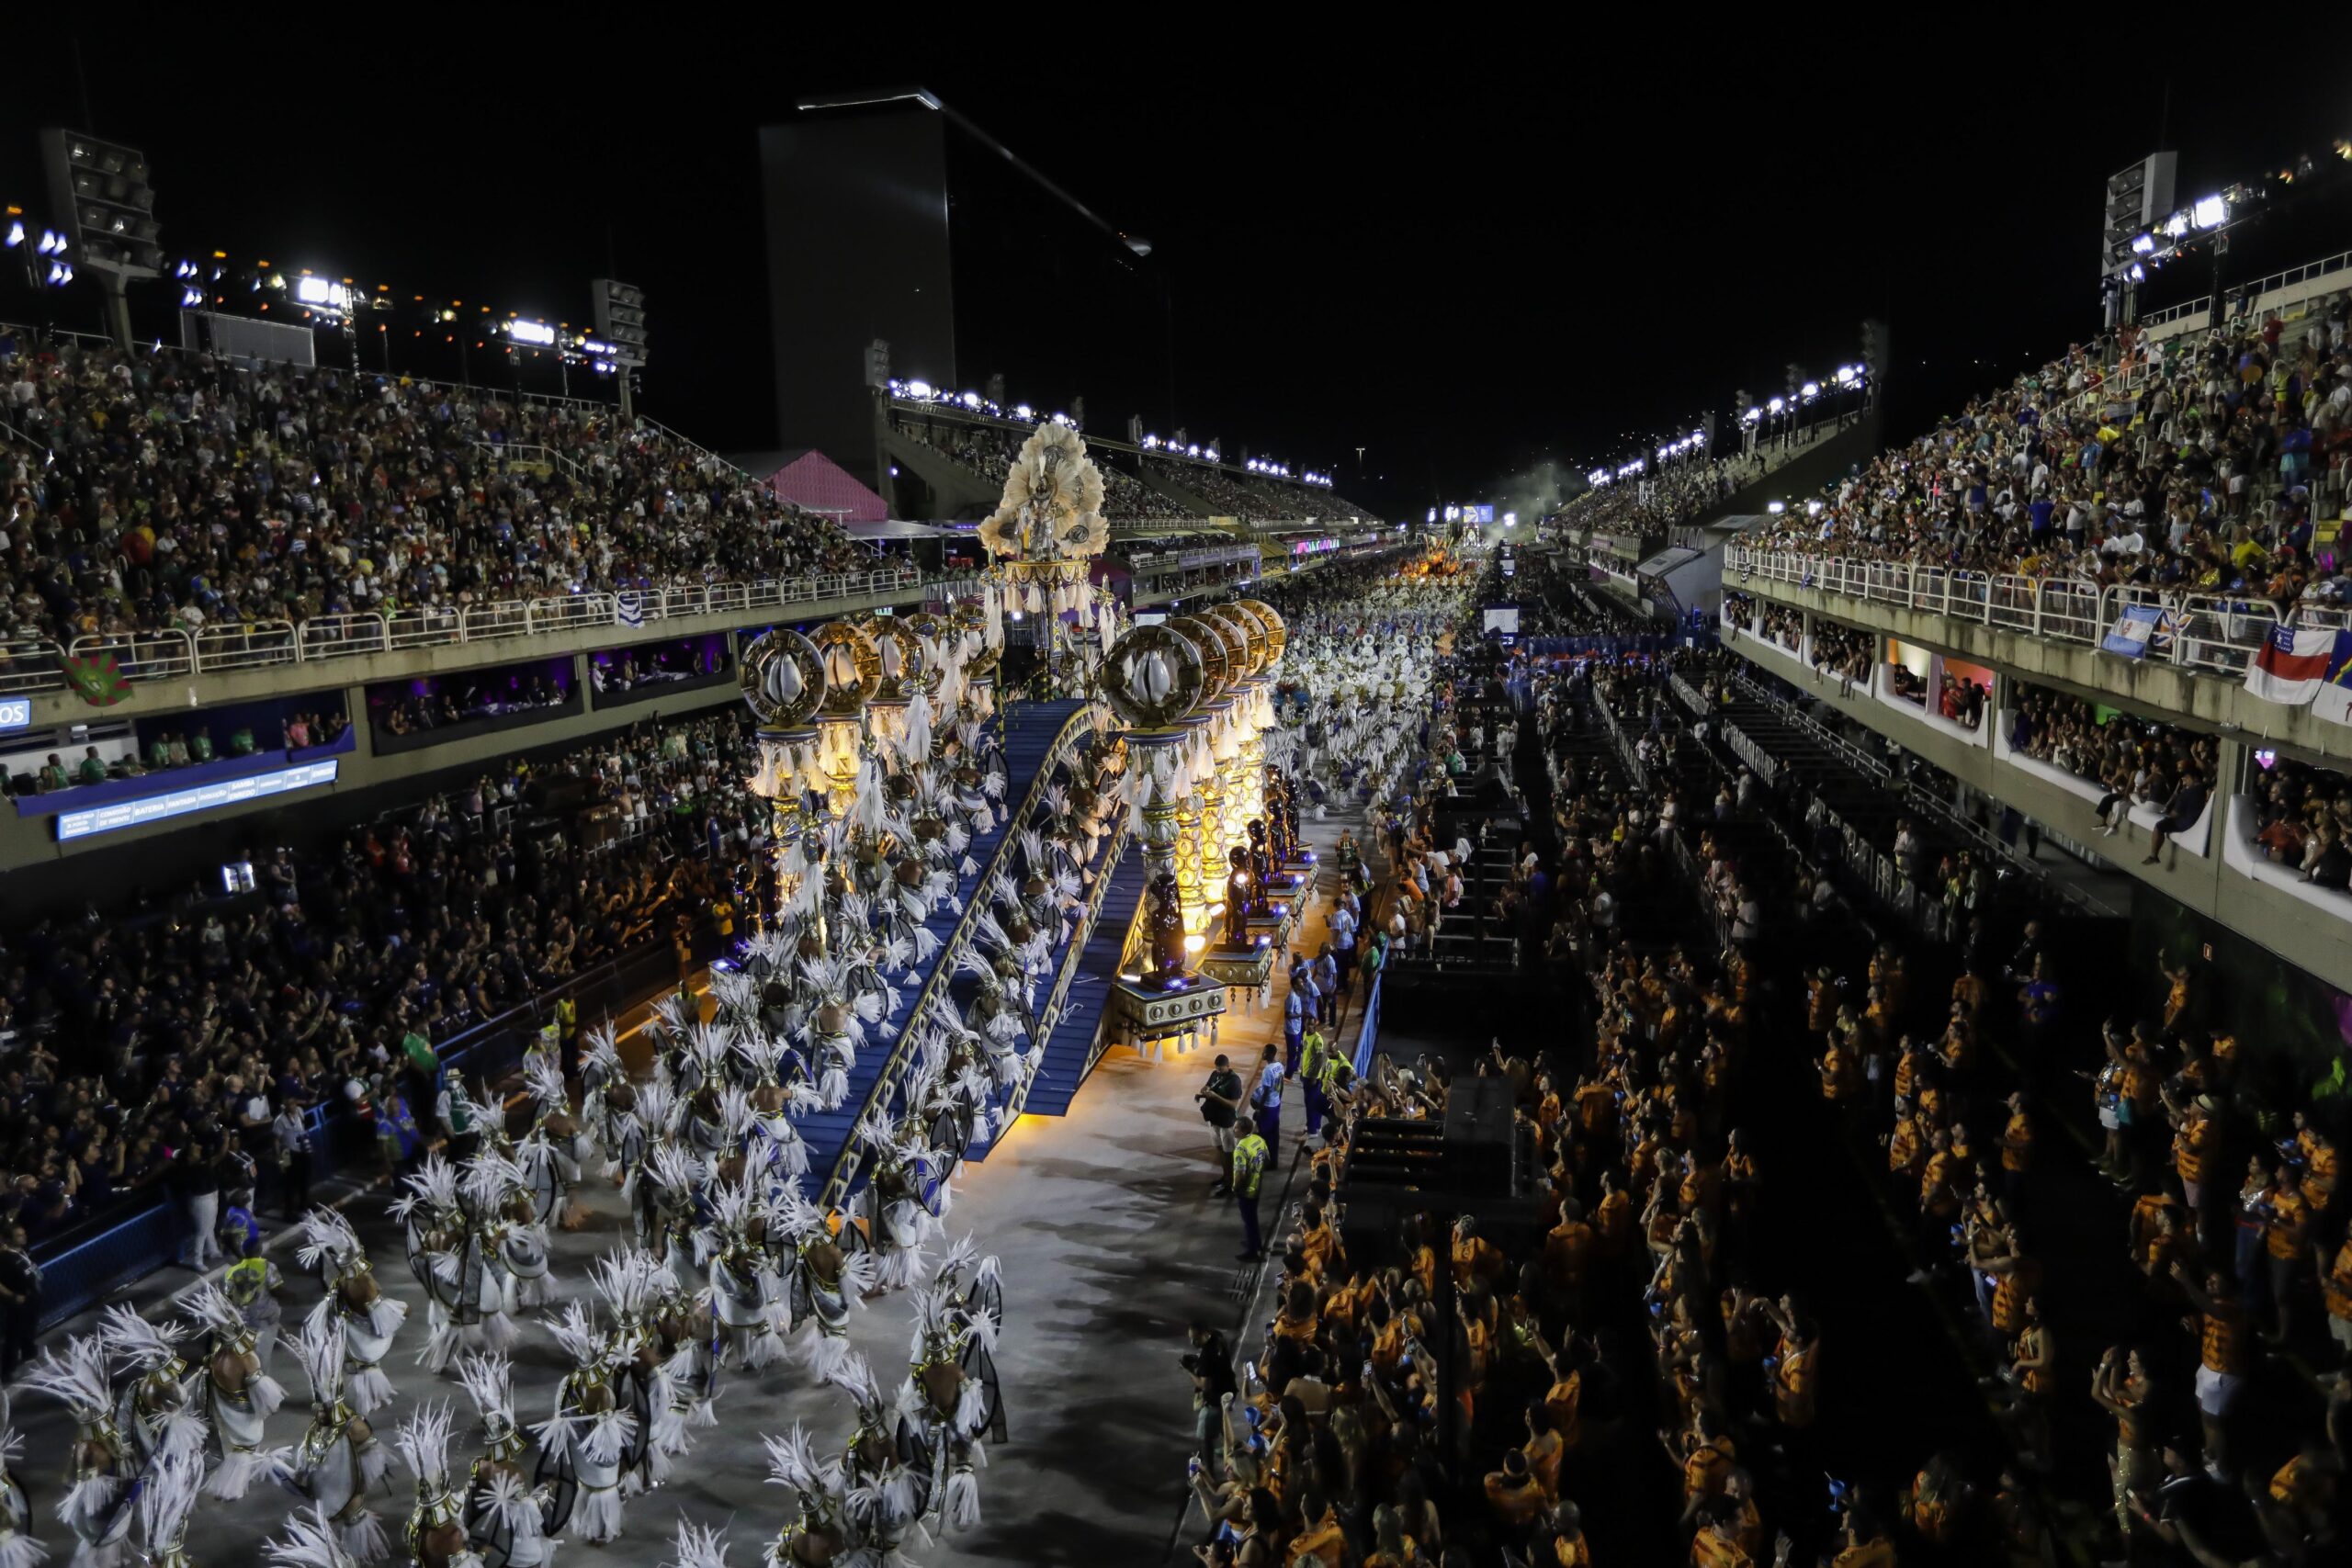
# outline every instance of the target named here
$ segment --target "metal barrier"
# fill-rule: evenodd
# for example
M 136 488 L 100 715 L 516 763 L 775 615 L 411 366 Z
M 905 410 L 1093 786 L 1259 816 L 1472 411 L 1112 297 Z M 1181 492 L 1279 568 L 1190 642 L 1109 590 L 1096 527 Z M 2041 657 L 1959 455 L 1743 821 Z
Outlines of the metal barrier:
M 619 625 L 616 594 L 597 592 L 472 604 L 316 617 L 303 621 L 223 622 L 191 633 L 177 630 L 85 636 L 64 649 L 49 638 L 0 639 L 0 694 L 58 690 L 65 686 L 61 653 L 82 657 L 112 652 L 126 677 L 146 680 L 320 661 L 400 650 L 484 642 L 578 628 Z M 638 600 L 640 623 L 679 616 L 754 613 L 763 608 L 897 592 L 915 587 L 934 588 L 941 593 L 978 592 L 969 578 L 927 580 L 914 568 L 884 571 L 644 591 Z
M 1934 613 L 2052 640 L 2098 646 L 2128 604 L 2154 605 L 2161 614 L 2160 631 L 2144 658 L 2229 676 L 2242 676 L 2254 655 L 2280 623 L 2274 606 L 2259 596 L 2170 593 L 2132 586 L 2101 588 L 2072 580 L 1970 573 L 1927 565 L 1740 549 L 1731 553 L 1731 564 L 1744 581 L 1761 579 L 1870 602 Z M 2293 617 L 2298 626 L 2339 629 L 2352 622 L 2346 611 L 2334 606 L 2299 606 Z
M 186 675 L 194 670 L 194 648 L 187 633 L 172 631 L 158 633 L 90 635 L 76 638 L 68 650 L 74 659 L 89 659 L 112 654 L 122 675 L 134 681 Z M 53 665 L 54 685 L 63 685 L 63 671 Z
M 195 668 L 199 671 L 224 671 L 293 662 L 300 658 L 297 630 L 291 621 L 217 624 L 200 628 L 194 639 Z

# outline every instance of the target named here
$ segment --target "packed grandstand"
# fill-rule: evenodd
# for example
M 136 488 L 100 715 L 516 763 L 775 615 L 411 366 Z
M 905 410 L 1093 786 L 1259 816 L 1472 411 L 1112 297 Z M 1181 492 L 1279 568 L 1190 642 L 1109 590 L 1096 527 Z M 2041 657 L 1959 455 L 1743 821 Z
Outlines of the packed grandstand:
M 662 426 L 601 402 L 0 327 L 1 685 L 40 741 L 3 745 L 0 926 L 0 1345 L 31 1451 L 0 1444 L 0 1568 L 31 1538 L 181 1564 L 192 1516 L 231 1546 L 321 1568 L 392 1558 L 517 1568 L 646 1533 L 678 1568 L 724 1568 L 728 1520 L 777 1568 L 981 1556 L 1340 1568 L 2338 1562 L 2352 1424 L 2352 1232 L 2335 1193 L 2352 1117 L 2352 741 L 2241 703 L 2346 680 L 2352 646 L 2291 670 L 2299 613 L 2351 603 L 2352 290 L 2171 332 L 2112 329 L 1880 451 L 1874 385 L 1833 417 L 1630 465 L 1524 532 L 1387 527 L 1328 485 L 877 391 L 878 421 L 990 497 L 972 559 L 845 529 Z M 2231 648 L 2151 695 L 2140 664 L 2063 661 L 2129 606 L 2213 603 Z M 1102 484 L 1091 554 L 1029 558 L 1001 543 L 1048 439 Z M 1750 517 L 1697 605 L 1608 562 L 1736 513 Z M 155 641 L 282 626 L 297 671 L 158 664 Z M 234 784 L 334 760 L 359 787 L 254 813 Z M 1149 855 L 1246 798 L 1260 814 L 1163 881 Z M 469 612 L 550 601 L 592 607 L 508 626 L 529 649 L 469 647 Z M 728 624 L 651 640 L 667 594 Z M 516 1421 L 510 1378 L 552 1393 L 554 1419 Z M 1964 640 L 1965 598 L 2022 645 Z

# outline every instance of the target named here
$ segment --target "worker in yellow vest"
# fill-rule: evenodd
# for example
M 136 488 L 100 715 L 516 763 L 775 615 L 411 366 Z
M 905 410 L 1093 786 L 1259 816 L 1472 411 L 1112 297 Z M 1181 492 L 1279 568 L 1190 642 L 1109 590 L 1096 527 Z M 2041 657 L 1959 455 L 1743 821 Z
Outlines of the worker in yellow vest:
M 1311 1021 L 1306 1026 L 1302 1047 L 1300 1077 L 1303 1086 L 1306 1135 L 1310 1141 L 1317 1136 L 1327 1105 L 1326 1088 L 1333 1057 L 1332 1049 L 1318 1022 Z
M 1259 1208 L 1261 1180 L 1269 1156 L 1268 1144 L 1257 1132 L 1254 1121 L 1246 1115 L 1237 1122 L 1237 1137 L 1231 1158 L 1231 1188 L 1240 1214 L 1246 1244 L 1238 1258 L 1245 1261 L 1256 1261 L 1262 1254 Z

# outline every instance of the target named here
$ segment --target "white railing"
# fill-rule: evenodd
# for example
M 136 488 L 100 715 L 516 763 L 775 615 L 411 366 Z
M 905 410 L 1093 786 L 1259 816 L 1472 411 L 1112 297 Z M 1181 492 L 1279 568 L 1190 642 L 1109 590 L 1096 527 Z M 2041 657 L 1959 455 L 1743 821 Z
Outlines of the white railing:
M 334 660 L 405 649 L 493 642 L 527 636 L 608 627 L 624 636 L 638 629 L 619 621 L 617 594 L 598 592 L 398 611 L 314 617 L 298 624 L 286 620 L 220 622 L 196 630 L 86 635 L 64 648 L 47 638 L 0 638 L 0 694 L 57 690 L 66 684 L 60 656 L 89 657 L 111 653 L 132 682 Z M 977 592 L 977 583 L 964 578 L 927 580 L 913 567 L 876 571 L 643 591 L 635 595 L 641 625 L 708 615 L 754 616 L 762 610 L 896 593 L 917 587 L 963 593 Z
M 1970 572 L 1934 566 L 1736 548 L 1727 555 L 1739 581 L 1774 581 L 1984 625 L 2049 640 L 2098 646 L 2129 604 L 2152 605 L 2160 613 L 2159 628 L 2145 659 L 2231 676 L 2242 675 L 2254 654 L 2280 623 L 2273 604 L 2257 594 L 2226 595 L 2164 592 L 2135 586 L 2101 586 L 2072 580 Z M 2342 628 L 2351 623 L 2341 608 L 2308 606 L 2295 612 L 2295 624 L 2305 628 Z

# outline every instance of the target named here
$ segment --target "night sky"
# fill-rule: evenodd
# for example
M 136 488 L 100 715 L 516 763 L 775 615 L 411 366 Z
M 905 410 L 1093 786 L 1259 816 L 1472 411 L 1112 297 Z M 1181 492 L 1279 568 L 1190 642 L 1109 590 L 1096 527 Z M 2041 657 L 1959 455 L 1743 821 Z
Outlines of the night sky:
M 1356 498 L 1399 511 L 1491 492 L 1503 477 L 1551 459 L 1566 468 L 1621 455 L 1744 388 L 1770 397 L 1791 358 L 1817 373 L 1859 356 L 1863 315 L 1889 318 L 1895 352 L 1889 408 L 1902 434 L 2098 325 L 2098 215 L 2104 176 L 2165 142 L 2180 150 L 2182 201 L 2352 131 L 2352 30 L 2267 57 L 2262 87 L 2221 87 L 2200 73 L 2192 42 L 2119 66 L 2114 47 L 2073 56 L 2027 28 L 1921 28 L 1916 47 L 1873 58 L 1737 35 L 1689 12 L 1690 35 L 1615 49 L 1586 34 L 1538 37 L 1469 25 L 1462 44 L 1367 36 L 1362 51 L 1167 22 L 1130 39 L 1103 14 L 1005 7 L 996 27 L 953 39 L 912 17 L 885 44 L 812 32 L 802 7 L 741 29 L 664 28 L 661 7 L 576 12 L 541 29 L 488 7 L 440 23 L 389 12 L 370 36 L 333 37 L 280 17 L 243 39 L 82 23 L 79 82 L 68 33 L 15 20 L 0 117 L 0 199 L 38 193 L 34 129 L 79 119 L 86 81 L 92 130 L 149 152 L 169 250 L 223 251 L 554 319 L 585 320 L 588 278 L 611 267 L 648 288 L 656 361 L 646 373 L 644 409 L 720 449 L 767 446 L 772 434 L 754 127 L 789 116 L 796 93 L 922 84 L 1115 224 L 1151 238 L 1174 295 L 1177 395 L 1190 426 L 1330 468 Z M 2352 202 L 2247 235 L 2229 260 L 2235 276 L 2352 246 Z M 2202 291 L 2203 277 L 2170 277 L 2152 298 Z

